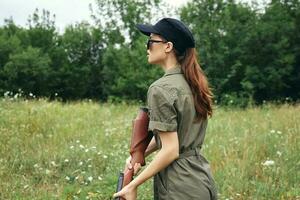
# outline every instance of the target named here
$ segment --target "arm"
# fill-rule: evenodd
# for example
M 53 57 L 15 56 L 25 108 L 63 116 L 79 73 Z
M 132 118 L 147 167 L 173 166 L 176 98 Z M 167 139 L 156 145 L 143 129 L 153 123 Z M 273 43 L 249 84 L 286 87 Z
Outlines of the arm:
M 152 138 L 145 151 L 145 152 L 144 156 L 146 157 L 158 149 L 156 142 L 154 137 L 152 137 Z M 127 168 L 130 169 L 132 168 L 131 161 L 132 157 L 130 155 L 126 160 L 126 162 L 124 170 L 124 172 Z M 140 163 L 136 163 L 134 167 L 134 175 L 136 175 L 139 171 L 141 169 L 141 165 Z
M 159 132 L 159 136 L 161 140 L 162 144 L 162 148 L 161 149 L 154 158 L 152 162 L 146 167 L 144 171 L 133 180 L 129 185 L 130 187 L 134 187 L 135 188 L 153 176 L 166 167 L 172 162 L 179 157 L 179 144 L 177 134 L 177 132 Z
M 114 198 L 120 196 L 124 197 L 126 199 L 131 200 L 135 200 L 137 196 L 137 187 L 150 178 L 166 167 L 173 161 L 179 157 L 179 144 L 177 134 L 177 132 L 159 132 L 159 136 L 161 140 L 162 144 L 162 148 L 161 149 L 156 155 L 153 160 L 145 169 L 145 170 L 126 186 L 119 192 L 114 194 Z
M 148 146 L 145 152 L 145 157 L 146 157 L 158 149 L 156 142 L 154 137 L 153 137 Z

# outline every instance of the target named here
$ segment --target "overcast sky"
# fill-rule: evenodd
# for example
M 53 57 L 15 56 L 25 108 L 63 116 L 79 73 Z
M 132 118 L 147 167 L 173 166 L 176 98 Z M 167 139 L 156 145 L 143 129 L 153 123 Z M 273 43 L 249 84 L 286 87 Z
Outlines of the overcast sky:
M 91 22 L 89 7 L 90 3 L 94 4 L 95 0 L 24 0 L 0 0 L 0 25 L 4 25 L 4 20 L 12 16 L 14 21 L 17 25 L 26 26 L 28 16 L 34 12 L 36 8 L 49 10 L 51 14 L 55 14 L 56 16 L 55 22 L 57 27 L 62 31 L 65 26 L 77 22 L 84 20 Z M 182 5 L 188 1 L 186 0 L 163 0 L 166 2 L 174 6 L 178 7 Z M 242 0 L 247 1 L 249 0 Z
M 25 26 L 27 22 L 28 16 L 34 12 L 36 8 L 49 10 L 51 14 L 56 14 L 56 21 L 55 19 L 56 24 L 60 29 L 64 27 L 69 24 L 73 24 L 74 22 L 83 21 L 81 20 L 91 21 L 89 7 L 90 3 L 94 4 L 95 0 L 24 0 L 26 1 L 18 0 L 0 0 L 0 25 L 3 25 L 4 19 L 8 18 L 12 15 L 14 22 L 18 25 Z M 185 3 L 187 0 L 164 0 L 167 2 L 175 6 L 179 6 Z

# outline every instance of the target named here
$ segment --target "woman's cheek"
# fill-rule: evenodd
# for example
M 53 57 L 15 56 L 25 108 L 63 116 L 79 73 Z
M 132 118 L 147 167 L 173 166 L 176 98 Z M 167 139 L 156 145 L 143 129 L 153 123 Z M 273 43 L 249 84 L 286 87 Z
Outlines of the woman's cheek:
M 154 64 L 155 62 L 155 56 L 153 55 L 148 55 L 148 61 L 150 64 Z

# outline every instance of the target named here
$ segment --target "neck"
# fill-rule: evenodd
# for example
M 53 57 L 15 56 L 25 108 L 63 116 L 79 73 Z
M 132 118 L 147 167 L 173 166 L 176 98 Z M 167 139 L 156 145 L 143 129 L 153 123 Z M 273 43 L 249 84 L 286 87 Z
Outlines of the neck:
M 163 61 L 161 65 L 164 71 L 166 71 L 177 66 L 181 66 L 180 65 L 177 60 L 175 56 L 173 55 L 169 55 L 171 56 L 167 56 L 167 58 Z

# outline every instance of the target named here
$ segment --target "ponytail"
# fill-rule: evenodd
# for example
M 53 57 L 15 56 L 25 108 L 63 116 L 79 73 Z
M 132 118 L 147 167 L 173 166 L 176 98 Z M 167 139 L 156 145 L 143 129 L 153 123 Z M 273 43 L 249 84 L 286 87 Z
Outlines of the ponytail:
M 191 89 L 193 96 L 196 113 L 196 120 L 198 121 L 202 119 L 207 119 L 207 118 L 212 116 L 212 101 L 213 95 L 210 88 L 209 87 L 207 79 L 197 60 L 197 54 L 195 48 L 189 48 L 182 54 L 184 55 L 179 55 L 179 53 L 175 50 L 176 55 L 178 60 L 181 65 L 182 70 L 185 78 Z

